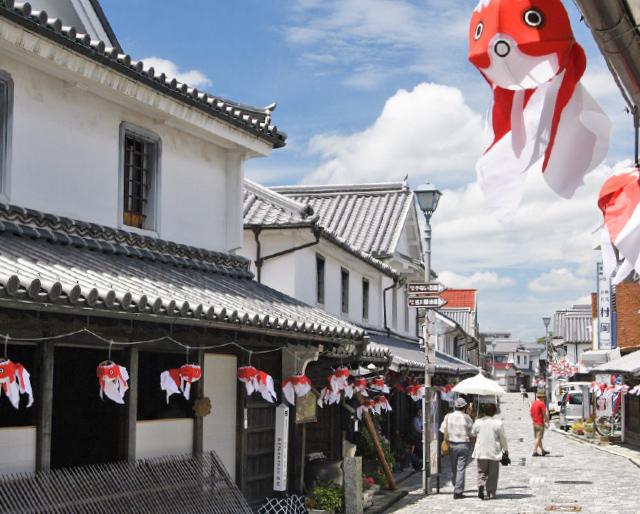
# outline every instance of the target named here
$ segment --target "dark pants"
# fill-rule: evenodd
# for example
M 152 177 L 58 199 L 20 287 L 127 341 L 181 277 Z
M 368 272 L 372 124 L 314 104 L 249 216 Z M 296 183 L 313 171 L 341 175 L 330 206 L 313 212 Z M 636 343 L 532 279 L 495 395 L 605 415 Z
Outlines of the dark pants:
M 470 459 L 471 453 L 471 447 L 470 443 L 458 443 L 450 442 L 450 447 L 449 454 L 452 473 L 452 482 L 454 486 L 454 494 L 463 494 L 465 483 L 465 475 L 466 467 Z

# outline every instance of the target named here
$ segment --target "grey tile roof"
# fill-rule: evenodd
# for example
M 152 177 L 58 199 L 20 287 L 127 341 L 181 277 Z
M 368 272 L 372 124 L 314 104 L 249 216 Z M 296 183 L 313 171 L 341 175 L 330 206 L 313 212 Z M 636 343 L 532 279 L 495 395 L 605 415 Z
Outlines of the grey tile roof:
M 554 314 L 553 333 L 553 338 L 561 338 L 567 343 L 592 343 L 591 331 L 592 321 L 592 313 L 590 305 L 575 305 L 570 309 L 557 310 Z
M 152 239 L 112 229 L 0 204 L 0 305 L 24 309 L 42 308 L 86 315 L 90 313 L 108 317 L 134 316 L 140 320 L 161 321 L 171 318 L 181 323 L 210 325 L 237 330 L 292 333 L 294 338 L 320 340 L 328 343 L 337 340 L 364 341 L 365 331 L 343 320 L 258 283 L 252 279 L 247 259 Z
M 335 232 L 322 225 L 320 217 L 309 202 L 293 199 L 249 180 L 245 180 L 243 212 L 243 222 L 245 228 L 260 227 L 266 229 L 272 228 L 277 229 L 288 228 L 309 227 L 317 234 L 327 239 L 390 276 L 399 278 L 399 273 L 394 269 L 368 253 L 354 246 Z
M 590 369 L 590 372 L 594 373 L 601 372 L 621 373 L 640 374 L 640 351 L 636 351 L 606 363 L 601 364 Z
M 473 337 L 476 332 L 476 315 L 475 311 L 471 311 L 468 309 L 447 309 L 445 304 L 444 308 L 439 309 L 438 313 L 445 316 L 453 321 L 460 326 L 465 333 Z
M 378 335 L 370 333 L 370 342 L 366 349 L 388 349 L 399 366 L 408 368 L 412 370 L 419 370 L 425 368 L 425 358 L 424 347 L 421 348 L 418 342 L 411 342 L 396 338 L 383 335 Z M 436 359 L 435 370 L 443 372 L 467 374 L 476 374 L 479 368 L 471 364 L 439 351 L 436 351 Z
M 34 11 L 28 2 L 19 3 L 14 0 L 0 0 L 0 17 L 8 19 L 77 53 L 81 54 L 181 102 L 203 111 L 216 118 L 250 133 L 259 138 L 267 141 L 276 148 L 285 146 L 286 133 L 279 132 L 276 126 L 271 125 L 271 113 L 277 107 L 275 103 L 265 108 L 253 107 L 230 101 L 198 90 L 163 73 L 157 74 L 153 67 L 147 66 L 141 61 L 133 60 L 130 55 L 122 53 L 121 49 L 108 46 L 102 41 L 94 41 L 86 34 L 78 33 L 75 28 L 64 24 L 64 20 L 50 19 L 45 11 Z
M 414 195 L 406 182 L 357 185 L 296 186 L 278 186 L 271 189 L 300 203 L 310 205 L 319 217 L 319 224 L 327 231 L 331 232 L 354 248 L 378 258 L 389 257 L 393 255 L 410 209 L 414 208 Z

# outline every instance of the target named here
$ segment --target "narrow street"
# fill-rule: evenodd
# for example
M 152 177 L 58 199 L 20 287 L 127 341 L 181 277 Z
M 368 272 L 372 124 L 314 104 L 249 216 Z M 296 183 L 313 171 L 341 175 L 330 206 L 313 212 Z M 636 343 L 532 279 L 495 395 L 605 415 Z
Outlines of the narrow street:
M 620 514 L 640 513 L 640 504 L 638 500 L 640 452 L 612 446 L 602 449 L 577 439 L 552 430 L 546 430 L 544 441 L 544 448 L 552 453 L 545 457 L 532 457 L 533 433 L 530 419 L 528 402 L 523 404 L 519 394 L 513 393 L 503 396 L 501 417 L 505 423 L 512 465 L 501 468 L 496 500 L 482 500 L 477 497 L 475 460 L 471 461 L 467 469 L 464 499 L 454 500 L 447 457 L 443 465 L 440 492 L 425 496 L 422 490 L 420 473 L 415 474 L 400 484 L 401 489 L 408 491 L 408 495 L 388 509 L 385 513 L 408 514 L 441 513 L 504 513 L 535 514 L 547 512 L 570 512 Z

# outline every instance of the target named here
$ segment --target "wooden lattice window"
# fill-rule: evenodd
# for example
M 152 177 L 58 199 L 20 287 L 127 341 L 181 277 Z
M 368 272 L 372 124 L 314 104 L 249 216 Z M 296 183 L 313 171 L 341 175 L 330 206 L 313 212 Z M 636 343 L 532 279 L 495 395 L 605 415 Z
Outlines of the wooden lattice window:
M 124 203 L 123 224 L 138 228 L 145 228 L 145 221 L 148 215 L 148 205 L 150 185 L 155 166 L 155 143 L 143 140 L 129 134 L 125 136 L 124 161 Z

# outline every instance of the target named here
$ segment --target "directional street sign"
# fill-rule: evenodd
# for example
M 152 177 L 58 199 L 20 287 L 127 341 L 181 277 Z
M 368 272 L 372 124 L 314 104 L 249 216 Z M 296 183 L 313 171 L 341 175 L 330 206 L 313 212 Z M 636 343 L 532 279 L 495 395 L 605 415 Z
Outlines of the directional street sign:
M 438 294 L 446 290 L 446 287 L 442 284 L 438 282 L 425 282 L 421 283 L 407 283 L 409 297 L 414 296 L 420 297 L 426 294 Z
M 411 307 L 435 308 L 439 308 L 445 305 L 448 302 L 442 298 L 438 296 L 426 296 L 422 297 L 408 297 L 408 306 Z

